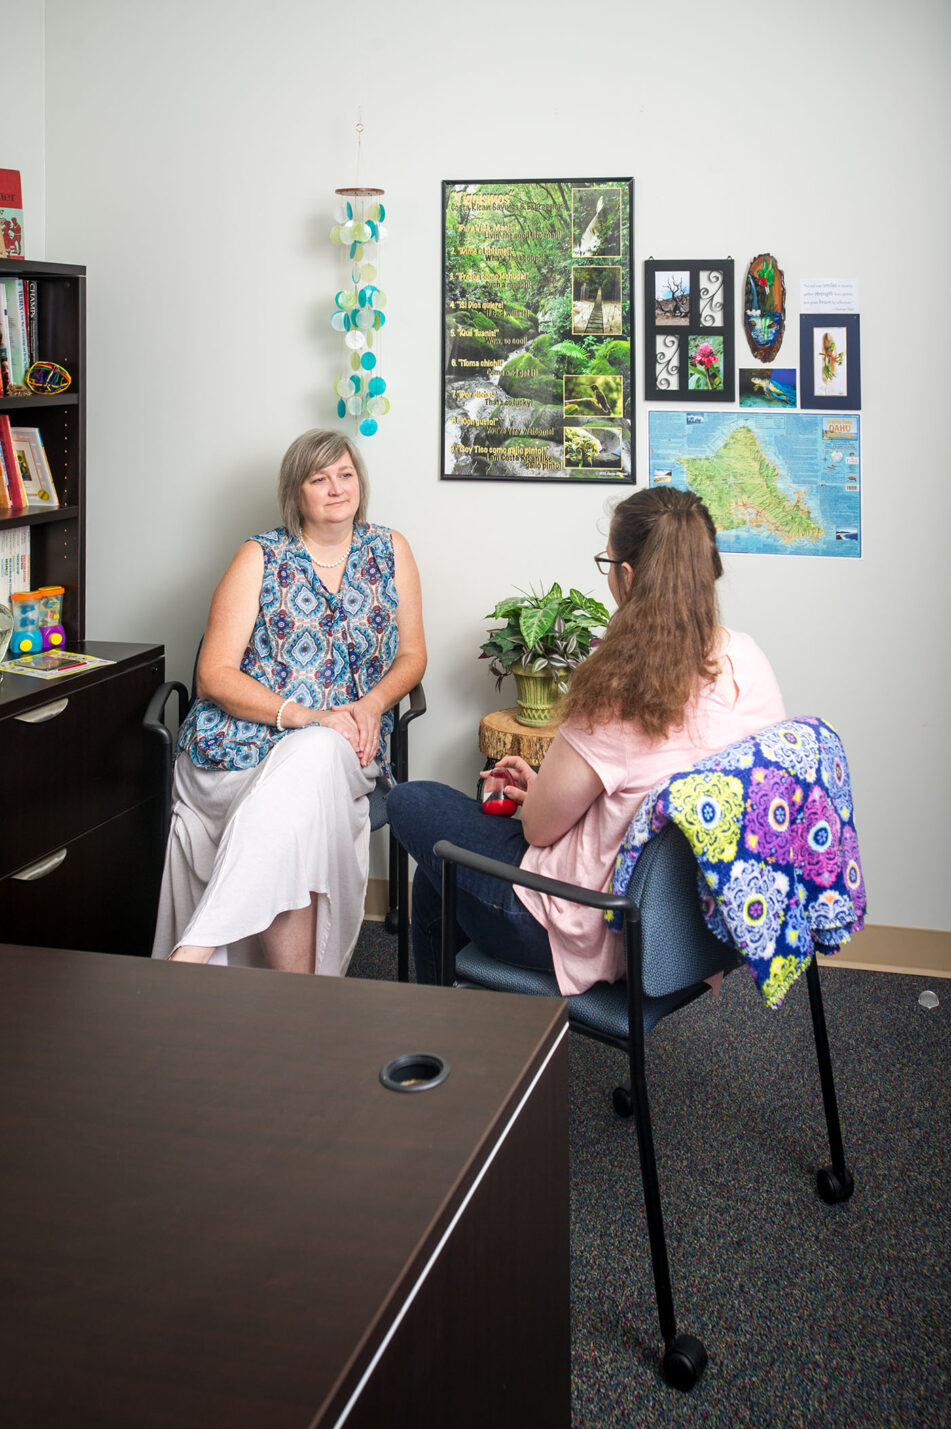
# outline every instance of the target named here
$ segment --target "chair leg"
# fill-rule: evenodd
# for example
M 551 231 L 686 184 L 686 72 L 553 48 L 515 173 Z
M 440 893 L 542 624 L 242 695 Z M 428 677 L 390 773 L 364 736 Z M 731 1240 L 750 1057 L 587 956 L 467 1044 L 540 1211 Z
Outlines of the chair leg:
M 707 1364 L 707 1354 L 702 1342 L 690 1335 L 677 1333 L 669 1266 L 666 1244 L 643 1056 L 643 1028 L 632 1021 L 630 1057 L 632 1108 L 636 1125 L 650 1248 L 660 1328 L 665 1345 L 662 1366 L 663 1378 L 674 1388 L 688 1392 L 697 1383 Z
M 391 829 L 389 835 L 388 864 L 388 906 L 384 921 L 384 926 L 387 933 L 392 934 L 397 933 L 399 928 L 399 911 L 401 903 L 398 873 L 398 845 Z
M 817 1174 L 817 1190 L 822 1199 L 831 1205 L 848 1199 L 854 1191 L 854 1177 L 845 1164 L 839 1116 L 817 962 L 814 953 L 807 970 L 807 981 L 823 1098 L 832 1162 L 831 1167 L 821 1167 Z
M 397 948 L 397 973 L 398 981 L 404 983 L 409 982 L 409 916 L 408 853 L 402 846 L 396 843 L 397 860 L 397 885 L 398 891 L 396 912 L 398 941 Z

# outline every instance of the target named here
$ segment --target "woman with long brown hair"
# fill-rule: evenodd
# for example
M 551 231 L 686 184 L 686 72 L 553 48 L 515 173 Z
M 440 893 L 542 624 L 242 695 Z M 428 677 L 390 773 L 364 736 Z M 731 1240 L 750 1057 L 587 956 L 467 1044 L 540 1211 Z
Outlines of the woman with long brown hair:
M 606 552 L 596 558 L 618 607 L 597 650 L 574 672 L 555 738 L 538 773 L 517 756 L 506 756 L 491 773 L 506 772 L 505 795 L 521 806 L 521 821 L 482 817 L 478 802 L 442 785 L 420 782 L 397 786 L 389 796 L 388 813 L 392 830 L 418 863 L 413 900 L 413 947 L 418 981 L 436 982 L 439 958 L 441 865 L 431 852 L 439 837 L 547 877 L 598 889 L 606 888 L 627 827 L 649 788 L 700 759 L 785 717 L 782 697 L 768 660 L 750 637 L 719 625 L 715 584 L 722 571 L 713 522 L 701 500 L 692 492 L 657 486 L 636 493 L 615 507 Z M 579 993 L 599 981 L 616 981 L 623 973 L 623 949 L 598 912 L 458 869 L 457 937 L 476 941 L 485 952 L 499 946 L 506 961 L 555 972 L 562 993 Z

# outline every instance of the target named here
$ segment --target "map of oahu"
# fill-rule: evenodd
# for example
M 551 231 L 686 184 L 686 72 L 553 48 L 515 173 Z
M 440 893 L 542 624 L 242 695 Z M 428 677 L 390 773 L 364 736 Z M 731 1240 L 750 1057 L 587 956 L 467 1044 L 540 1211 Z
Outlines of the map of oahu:
M 650 413 L 650 483 L 689 487 L 703 499 L 713 518 L 722 552 L 860 556 L 860 486 L 859 417 L 849 414 L 837 418 L 817 413 L 691 413 L 666 411 Z
M 764 527 L 786 542 L 802 539 L 818 541 L 824 529 L 813 521 L 805 504 L 807 491 L 797 492 L 795 500 L 789 500 L 778 487 L 779 471 L 764 455 L 754 434 L 746 425 L 733 431 L 712 458 L 682 458 L 687 483 L 707 505 L 718 531 L 725 531 L 740 527 Z

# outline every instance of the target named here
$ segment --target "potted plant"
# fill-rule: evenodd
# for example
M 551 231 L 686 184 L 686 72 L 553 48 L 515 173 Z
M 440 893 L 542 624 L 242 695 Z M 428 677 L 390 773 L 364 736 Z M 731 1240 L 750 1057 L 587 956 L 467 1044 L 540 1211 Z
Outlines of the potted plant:
M 516 677 L 517 721 L 528 726 L 549 723 L 555 696 L 566 691 L 572 670 L 588 655 L 597 638 L 593 633 L 606 625 L 610 614 L 603 604 L 573 588 L 565 595 L 557 582 L 546 591 L 531 591 L 502 599 L 486 619 L 505 621 L 503 627 L 489 631 L 489 638 L 481 647 L 481 658 L 488 658 L 499 688 L 507 673 Z

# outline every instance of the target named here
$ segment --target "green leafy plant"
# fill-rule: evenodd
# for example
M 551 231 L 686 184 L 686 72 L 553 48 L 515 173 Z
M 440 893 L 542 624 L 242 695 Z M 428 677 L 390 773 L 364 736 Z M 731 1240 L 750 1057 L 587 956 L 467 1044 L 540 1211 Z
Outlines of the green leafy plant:
M 534 590 L 501 600 L 486 618 L 506 622 L 501 628 L 489 631 L 489 638 L 481 647 L 481 658 L 489 659 L 499 687 L 506 674 L 551 674 L 562 694 L 566 690 L 571 671 L 586 658 L 598 640 L 593 632 L 606 626 L 610 614 L 603 604 L 573 588 L 566 595 L 556 582 L 547 592 Z

